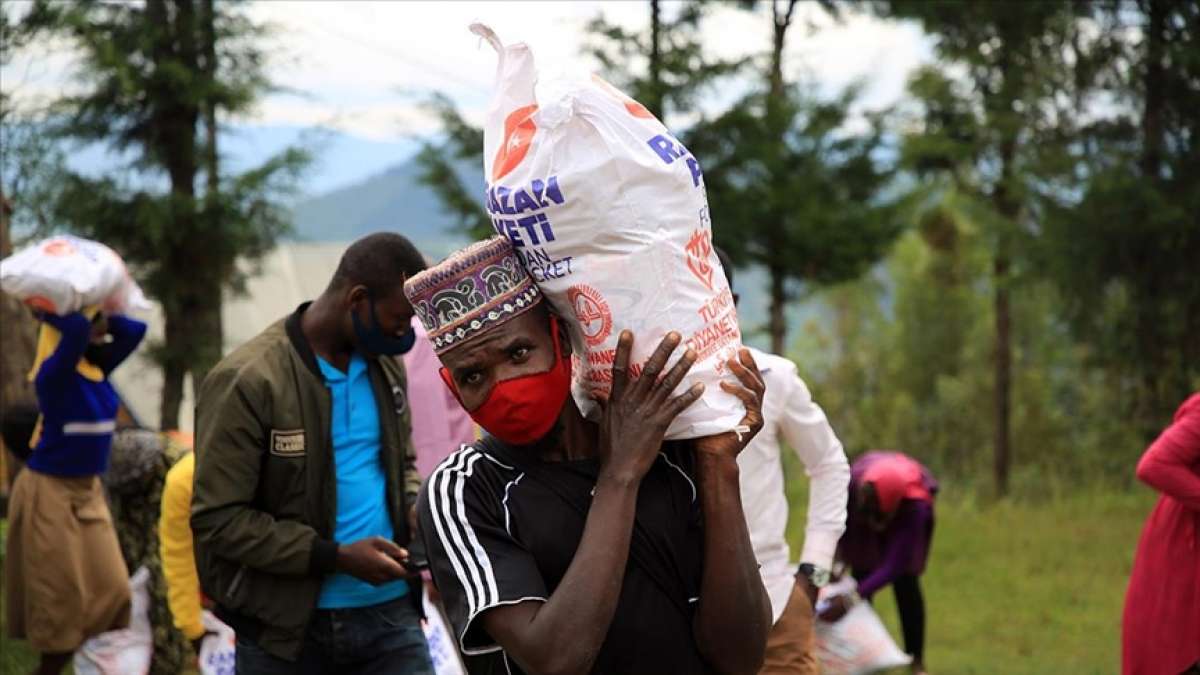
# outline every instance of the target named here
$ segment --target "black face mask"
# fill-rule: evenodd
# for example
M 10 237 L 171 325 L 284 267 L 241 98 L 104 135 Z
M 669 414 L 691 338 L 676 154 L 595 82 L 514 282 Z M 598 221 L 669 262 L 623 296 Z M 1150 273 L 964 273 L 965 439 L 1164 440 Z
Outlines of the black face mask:
M 404 354 L 411 350 L 415 343 L 416 334 L 411 328 L 401 337 L 396 337 L 385 333 L 380 327 L 377 319 L 374 300 L 368 296 L 371 323 L 369 327 L 365 326 L 355 311 L 351 311 L 353 327 L 360 347 L 372 355 L 395 356 Z

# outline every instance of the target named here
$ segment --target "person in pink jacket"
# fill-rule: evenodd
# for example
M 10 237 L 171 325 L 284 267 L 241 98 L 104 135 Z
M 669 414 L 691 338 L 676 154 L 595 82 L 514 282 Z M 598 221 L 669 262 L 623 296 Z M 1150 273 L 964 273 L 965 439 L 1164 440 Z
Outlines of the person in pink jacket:
M 440 363 L 424 328 L 418 320 L 411 325 L 416 338 L 412 348 L 402 356 L 407 375 L 408 397 L 411 412 L 413 445 L 416 451 L 418 472 L 423 479 L 427 478 L 442 460 L 465 444 L 471 444 L 476 437 L 473 423 L 439 375 Z
M 1173 421 L 1149 447 L 1137 465 L 1136 476 L 1162 494 L 1146 522 L 1139 541 L 1126 597 L 1123 619 L 1123 675 L 1200 675 L 1200 395 L 1194 392 L 1180 407 Z

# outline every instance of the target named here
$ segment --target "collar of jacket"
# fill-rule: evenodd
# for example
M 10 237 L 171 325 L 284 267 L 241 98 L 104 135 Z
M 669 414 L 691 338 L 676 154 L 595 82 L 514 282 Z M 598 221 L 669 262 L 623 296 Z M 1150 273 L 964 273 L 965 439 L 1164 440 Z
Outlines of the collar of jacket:
M 297 308 L 287 319 L 285 323 L 286 333 L 293 347 L 300 356 L 302 361 L 313 374 L 323 381 L 323 376 L 318 364 L 315 354 L 301 328 L 301 319 L 303 314 L 312 303 L 312 300 L 300 304 Z

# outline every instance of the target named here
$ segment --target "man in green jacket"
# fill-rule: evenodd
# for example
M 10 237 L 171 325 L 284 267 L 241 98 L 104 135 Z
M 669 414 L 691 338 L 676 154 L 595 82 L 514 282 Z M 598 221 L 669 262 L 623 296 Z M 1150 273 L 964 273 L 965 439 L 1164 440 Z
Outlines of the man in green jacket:
M 195 480 L 191 521 L 201 588 L 216 603 L 216 613 L 237 631 L 237 673 L 245 675 L 306 674 L 433 673 L 417 612 L 420 585 L 408 586 L 406 567 L 416 493 L 420 483 L 411 442 L 405 376 L 399 355 L 412 346 L 412 309 L 403 292 L 404 280 L 425 268 L 423 258 L 406 238 L 390 232 L 361 238 L 347 249 L 329 286 L 315 301 L 305 304 L 227 356 L 205 377 L 197 399 Z

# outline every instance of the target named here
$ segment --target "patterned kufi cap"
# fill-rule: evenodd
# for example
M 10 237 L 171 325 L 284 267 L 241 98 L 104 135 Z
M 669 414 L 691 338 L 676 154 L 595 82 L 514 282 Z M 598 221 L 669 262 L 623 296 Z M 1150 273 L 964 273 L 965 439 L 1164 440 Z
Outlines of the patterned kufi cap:
M 543 297 L 506 237 L 497 236 L 469 246 L 452 254 L 442 262 L 407 280 L 404 289 L 418 317 L 426 329 L 435 351 L 439 355 L 471 340 L 535 307 Z

